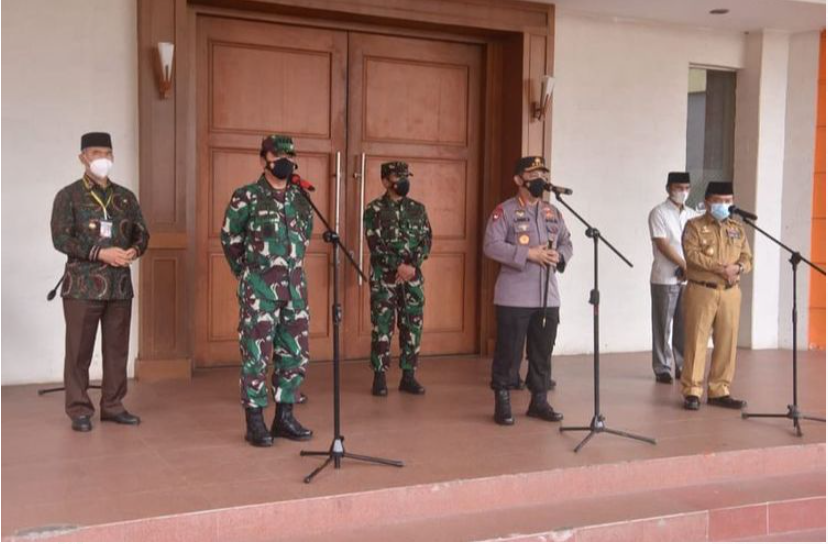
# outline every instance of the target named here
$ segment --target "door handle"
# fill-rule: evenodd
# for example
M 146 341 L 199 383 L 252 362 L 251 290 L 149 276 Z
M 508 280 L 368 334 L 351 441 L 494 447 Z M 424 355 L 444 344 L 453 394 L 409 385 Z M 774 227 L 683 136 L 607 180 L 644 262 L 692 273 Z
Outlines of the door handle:
M 337 151 L 335 157 L 335 230 L 338 234 L 340 230 L 340 211 L 341 189 L 341 152 Z
M 360 158 L 360 164 L 359 173 L 354 175 L 359 177 L 360 181 L 359 204 L 359 256 L 359 265 L 360 269 L 364 269 L 364 246 L 365 236 L 363 218 L 364 220 L 365 198 L 365 179 L 366 157 L 366 153 L 361 153 Z M 358 278 L 358 285 L 362 286 L 364 282 L 361 275 Z

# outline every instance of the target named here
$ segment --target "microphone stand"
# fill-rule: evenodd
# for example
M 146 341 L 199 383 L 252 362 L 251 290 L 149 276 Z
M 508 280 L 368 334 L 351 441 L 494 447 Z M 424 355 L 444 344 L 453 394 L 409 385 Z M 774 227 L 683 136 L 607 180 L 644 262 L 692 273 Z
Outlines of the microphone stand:
M 341 391 L 340 368 L 340 328 L 342 320 L 342 306 L 339 300 L 339 289 L 340 249 L 356 272 L 362 277 L 365 282 L 369 281 L 354 259 L 343 245 L 338 233 L 334 230 L 303 187 L 297 183 L 293 184 L 311 207 L 326 229 L 323 237 L 324 241 L 331 245 L 333 253 L 333 301 L 332 306 L 333 340 L 333 417 L 334 423 L 333 438 L 330 448 L 326 451 L 310 451 L 302 450 L 299 456 L 322 456 L 327 458 L 322 464 L 304 478 L 304 483 L 311 483 L 314 477 L 333 462 L 335 469 L 340 469 L 343 459 L 347 458 L 372 463 L 399 467 L 403 467 L 404 463 L 400 461 L 350 453 L 345 451 L 344 444 L 345 437 L 341 434 L 341 412 L 340 407 Z
M 816 421 L 825 423 L 827 419 L 803 414 L 798 407 L 798 377 L 797 350 L 797 268 L 800 262 L 804 262 L 825 277 L 826 271 L 803 257 L 800 253 L 787 246 L 777 239 L 759 227 L 749 219 L 742 215 L 743 221 L 785 250 L 790 254 L 793 292 L 792 309 L 792 336 L 793 402 L 787 406 L 787 413 L 742 413 L 742 419 L 755 418 L 786 418 L 792 420 L 796 435 L 801 437 L 803 435 L 800 424 L 800 420 Z
M 655 445 L 656 441 L 654 439 L 606 427 L 605 418 L 600 409 L 600 356 L 599 333 L 599 315 L 600 295 L 598 287 L 599 255 L 599 241 L 604 243 L 610 249 L 628 266 L 633 267 L 632 263 L 627 259 L 589 223 L 561 198 L 561 194 L 556 193 L 556 199 L 582 223 L 587 227 L 586 236 L 593 240 L 594 268 L 594 286 L 590 293 L 589 303 L 593 306 L 594 381 L 594 415 L 588 426 L 568 427 L 561 427 L 559 432 L 574 431 L 588 431 L 587 436 L 575 447 L 574 452 L 578 453 L 583 446 L 597 434 L 608 433 L 626 438 L 645 442 Z

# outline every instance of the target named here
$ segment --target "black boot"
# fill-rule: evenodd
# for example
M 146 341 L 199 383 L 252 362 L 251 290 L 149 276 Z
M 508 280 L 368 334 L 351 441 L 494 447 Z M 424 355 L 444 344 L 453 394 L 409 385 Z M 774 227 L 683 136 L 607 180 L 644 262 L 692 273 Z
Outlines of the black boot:
M 271 434 L 273 438 L 282 437 L 292 440 L 299 441 L 306 441 L 312 438 L 313 432 L 305 428 L 297 421 L 293 415 L 293 404 L 287 403 L 277 403 L 277 408 L 272 427 Z
M 272 438 L 264 422 L 262 408 L 257 408 L 245 407 L 246 431 L 245 440 L 254 446 L 261 447 L 268 447 L 272 446 Z
M 560 421 L 564 418 L 562 414 L 554 411 L 553 407 L 548 402 L 546 392 L 539 392 L 537 393 L 532 393 L 532 397 L 527 412 L 527 416 L 541 419 L 546 421 L 555 422 Z
M 386 381 L 386 377 L 385 372 L 381 371 L 375 371 L 374 374 L 372 389 L 372 395 L 375 396 L 383 397 L 387 396 L 388 392 Z
M 509 390 L 505 389 L 495 390 L 495 408 L 494 419 L 497 424 L 502 425 L 514 425 L 514 419 L 511 412 L 510 397 Z
M 402 378 L 399 385 L 399 391 L 405 392 L 417 395 L 423 395 L 426 391 L 422 385 L 418 383 L 414 376 L 414 370 L 404 370 Z

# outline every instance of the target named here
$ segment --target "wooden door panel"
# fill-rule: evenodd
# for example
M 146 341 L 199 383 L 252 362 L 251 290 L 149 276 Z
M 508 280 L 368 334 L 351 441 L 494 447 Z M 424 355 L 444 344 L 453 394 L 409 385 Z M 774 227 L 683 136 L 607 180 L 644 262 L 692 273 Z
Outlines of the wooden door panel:
M 197 125 L 198 159 L 196 219 L 196 317 L 193 352 L 197 365 L 206 366 L 239 362 L 237 329 L 238 323 L 237 283 L 224 260 L 219 238 L 225 210 L 234 190 L 258 179 L 261 172 L 258 153 L 261 139 L 270 132 L 288 134 L 294 138 L 300 174 L 315 183 L 314 201 L 320 209 L 332 215 L 335 210 L 332 171 L 335 153 L 345 149 L 345 92 L 347 35 L 341 32 L 211 17 L 199 17 L 197 33 L 198 121 Z M 322 239 L 324 228 L 317 220 L 305 261 L 309 295 L 311 359 L 331 358 L 331 330 L 328 322 L 332 286 L 330 249 Z
M 364 117 L 365 139 L 375 141 L 399 141 L 423 143 L 465 145 L 467 140 L 468 89 L 469 67 L 464 65 L 449 65 L 436 62 L 428 63 L 405 59 L 383 58 L 366 58 L 364 71 L 365 101 Z
M 232 44 L 214 43 L 211 50 L 213 99 L 211 110 L 211 129 L 261 133 L 266 133 L 272 127 L 279 127 L 285 133 L 330 137 L 331 57 L 327 52 L 284 49 L 255 44 Z
M 360 208 L 384 192 L 380 177 L 380 164 L 392 160 L 405 160 L 413 173 L 410 197 L 426 205 L 434 234 L 432 253 L 424 266 L 426 301 L 421 354 L 474 353 L 477 348 L 477 300 L 479 241 L 478 236 L 480 159 L 481 50 L 475 46 L 451 43 L 352 33 L 349 37 L 349 167 L 358 169 L 362 152 L 366 155 L 364 202 L 359 199 L 360 181 L 349 186 L 347 202 L 351 217 L 356 217 Z M 370 290 L 368 285 L 358 286 L 355 275 L 346 272 L 345 355 L 349 358 L 364 358 L 370 354 Z M 347 230 L 357 246 L 361 230 L 355 219 Z M 366 243 L 362 261 L 369 267 L 369 252 Z

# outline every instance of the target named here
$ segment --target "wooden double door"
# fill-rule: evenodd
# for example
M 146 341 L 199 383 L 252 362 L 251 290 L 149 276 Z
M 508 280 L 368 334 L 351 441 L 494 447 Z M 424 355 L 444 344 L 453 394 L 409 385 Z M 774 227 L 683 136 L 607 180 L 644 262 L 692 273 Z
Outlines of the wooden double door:
M 424 267 L 426 298 L 422 351 L 423 355 L 475 353 L 478 349 L 479 247 L 481 236 L 479 219 L 482 76 L 482 47 L 470 44 L 213 17 L 198 18 L 196 55 L 197 153 L 194 355 L 197 366 L 238 363 L 236 283 L 224 258 L 219 239 L 225 208 L 234 189 L 257 179 L 261 171 L 257 152 L 263 135 L 271 133 L 291 134 L 297 147 L 298 172 L 317 186 L 313 196 L 318 207 L 339 223 L 343 241 L 366 269 L 371 265 L 360 218 L 366 204 L 383 193 L 379 164 L 391 160 L 405 160 L 414 174 L 410 196 L 426 205 L 434 233 L 432 252 Z M 322 239 L 324 226 L 317 219 L 305 262 L 310 302 L 311 359 L 325 361 L 332 357 L 331 305 L 333 300 L 332 251 Z M 340 273 L 344 308 L 342 346 L 345 358 L 367 358 L 370 353 L 370 291 L 343 259 Z

